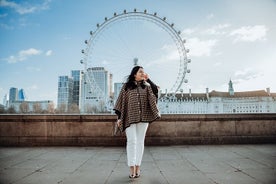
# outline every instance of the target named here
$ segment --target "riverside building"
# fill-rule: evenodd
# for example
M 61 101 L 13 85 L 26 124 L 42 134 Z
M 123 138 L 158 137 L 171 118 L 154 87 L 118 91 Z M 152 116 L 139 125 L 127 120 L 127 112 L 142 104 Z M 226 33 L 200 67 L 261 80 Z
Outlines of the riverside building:
M 208 87 L 205 93 L 191 93 L 191 89 L 188 94 L 186 93 L 182 93 L 173 95 L 165 94 L 161 94 L 161 97 L 158 102 L 159 109 L 162 114 L 216 114 L 223 113 L 221 114 L 254 113 L 276 113 L 276 93 L 271 93 L 269 87 L 265 90 L 248 91 L 238 92 L 234 91 L 232 83 L 230 79 L 228 92 L 212 91 L 210 93 Z

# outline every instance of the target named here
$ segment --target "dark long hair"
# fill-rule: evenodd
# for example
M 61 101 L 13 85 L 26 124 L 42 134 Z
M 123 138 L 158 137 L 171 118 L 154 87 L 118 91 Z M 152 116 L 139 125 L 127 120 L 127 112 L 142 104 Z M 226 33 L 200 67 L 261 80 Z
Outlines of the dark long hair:
M 137 86 L 137 84 L 135 80 L 135 76 L 140 68 L 144 69 L 143 68 L 142 66 L 137 66 L 133 67 L 133 68 L 130 74 L 127 79 L 126 83 L 125 90 L 130 89 L 135 89 Z M 143 89 L 145 86 L 144 81 L 141 85 Z

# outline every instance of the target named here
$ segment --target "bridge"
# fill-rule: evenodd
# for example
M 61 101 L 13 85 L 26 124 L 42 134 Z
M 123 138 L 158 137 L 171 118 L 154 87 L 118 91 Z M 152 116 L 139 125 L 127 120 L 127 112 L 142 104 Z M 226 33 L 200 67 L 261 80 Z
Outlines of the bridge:
M 153 184 L 157 183 L 178 184 L 188 183 L 193 184 L 255 183 L 262 184 L 276 184 L 276 159 L 276 114 L 247 114 L 231 115 L 224 115 L 163 115 L 161 119 L 151 124 L 147 133 L 145 151 L 141 171 L 142 175 L 139 179 L 129 180 L 128 175 L 128 168 L 126 164 L 125 135 L 113 136 L 113 122 L 117 118 L 113 115 L 0 115 L 0 183 L 59 184 L 91 183 L 95 184 L 108 183 L 116 184 L 133 183 Z
M 151 146 L 175 145 L 198 144 L 241 144 L 264 143 L 276 143 L 276 113 L 270 114 L 179 114 L 175 115 L 171 114 L 163 115 L 160 119 L 150 125 L 146 137 L 146 145 Z M 114 122 L 116 119 L 115 115 L 0 115 L 0 145 L 3 146 L 125 146 L 125 135 L 113 136 Z

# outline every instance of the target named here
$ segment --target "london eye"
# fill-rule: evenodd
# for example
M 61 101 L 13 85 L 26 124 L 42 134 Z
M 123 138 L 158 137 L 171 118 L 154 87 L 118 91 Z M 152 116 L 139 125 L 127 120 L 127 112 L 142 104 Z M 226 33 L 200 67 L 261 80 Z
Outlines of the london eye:
M 181 31 L 176 29 L 174 23 L 170 21 L 165 17 L 160 16 L 155 12 L 150 14 L 147 10 L 139 11 L 135 9 L 132 11 L 124 11 L 120 13 L 115 13 L 110 17 L 105 17 L 101 23 L 97 23 L 93 31 L 90 31 L 90 38 L 85 41 L 85 47 L 82 51 L 83 57 L 80 62 L 83 64 L 84 84 L 88 86 L 89 93 L 93 93 L 98 100 L 108 101 L 110 97 L 104 93 L 103 89 L 97 81 L 95 73 L 91 72 L 91 68 L 99 67 L 103 67 L 112 74 L 112 78 L 113 82 L 124 82 L 127 76 L 134 65 L 138 65 L 143 66 L 145 71 L 156 84 L 160 86 L 162 93 L 174 94 L 182 90 L 183 84 L 188 82 L 185 75 L 190 72 L 188 65 L 191 61 L 186 54 L 190 51 L 185 48 L 185 39 L 181 38 Z

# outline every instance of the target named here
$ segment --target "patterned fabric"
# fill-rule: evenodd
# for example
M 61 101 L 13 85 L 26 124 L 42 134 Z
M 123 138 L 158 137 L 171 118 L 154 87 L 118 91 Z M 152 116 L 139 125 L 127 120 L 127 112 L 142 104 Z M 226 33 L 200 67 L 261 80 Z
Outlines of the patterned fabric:
M 124 130 L 131 125 L 129 124 L 143 122 L 148 122 L 150 123 L 154 121 L 158 118 L 160 118 L 160 114 L 156 104 L 157 102 L 156 96 L 154 95 L 151 87 L 150 84 L 146 83 L 146 85 L 144 89 L 138 84 L 136 88 L 132 89 L 129 89 L 125 90 L 125 83 L 123 86 L 115 105 L 114 109 L 116 113 L 122 121 L 123 123 L 123 130 Z

